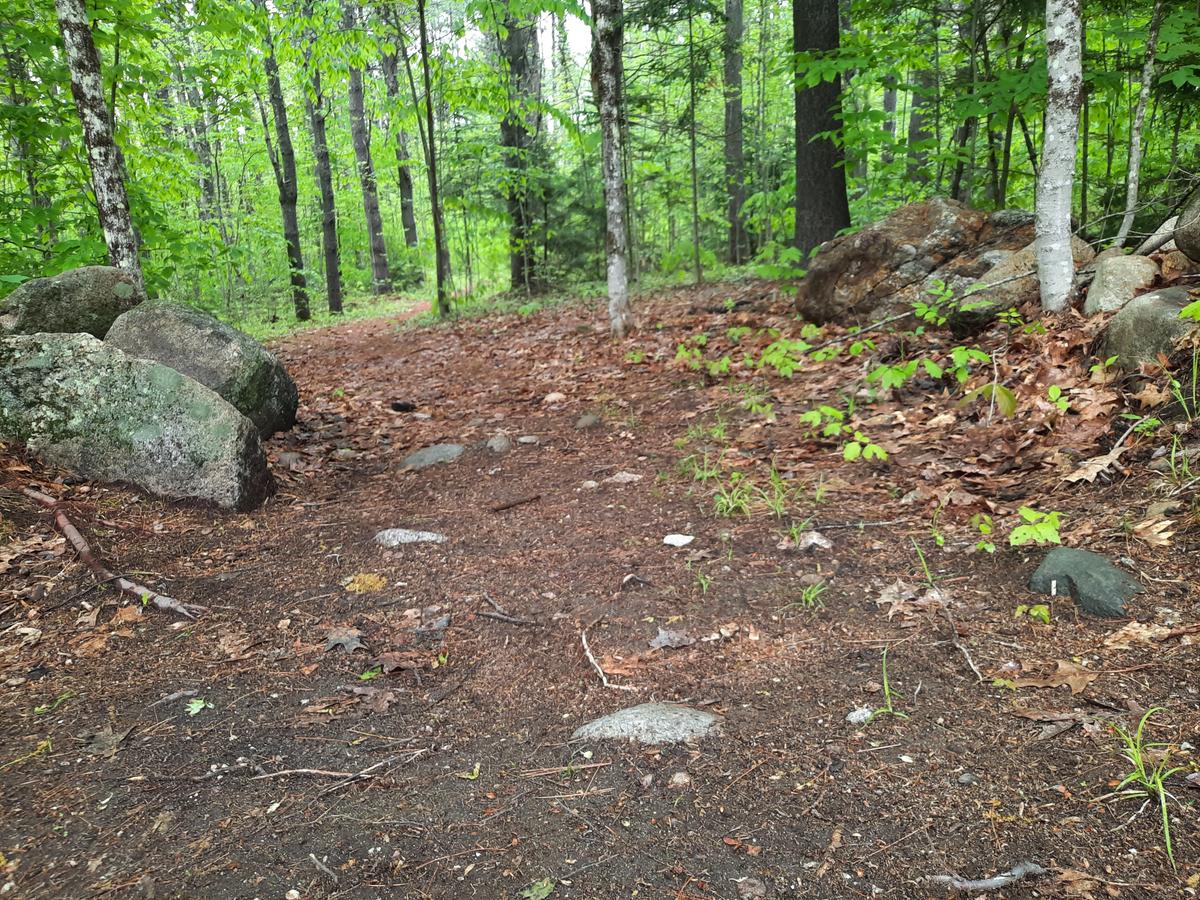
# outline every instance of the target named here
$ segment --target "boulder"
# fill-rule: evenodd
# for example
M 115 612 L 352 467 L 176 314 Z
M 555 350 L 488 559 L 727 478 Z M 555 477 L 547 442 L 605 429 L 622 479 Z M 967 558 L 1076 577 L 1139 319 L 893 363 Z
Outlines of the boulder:
M 212 390 L 168 367 L 152 361 L 137 359 L 87 334 L 37 334 L 0 337 L 0 437 L 23 442 L 31 452 L 50 463 L 67 467 L 89 478 L 131 483 L 153 494 L 172 499 L 195 499 L 237 509 L 253 508 L 269 494 L 272 483 L 258 433 L 251 422 Z
M 799 284 L 796 303 L 797 310 L 805 319 L 819 324 L 832 321 L 864 320 L 905 287 L 921 283 L 939 267 L 977 244 L 988 218 L 986 214 L 949 199 L 934 198 L 900 208 L 884 219 L 854 234 L 836 238 L 826 244 L 810 263 L 806 277 Z
M 1030 591 L 1055 596 L 1070 596 L 1088 614 L 1116 618 L 1125 615 L 1125 602 L 1145 589 L 1133 577 L 1115 567 L 1105 556 L 1086 550 L 1056 546 L 1047 556 L 1029 580 Z
M 43 332 L 66 333 L 87 333 L 102 339 L 117 317 L 143 300 L 132 277 L 123 270 L 106 266 L 91 266 L 71 270 L 51 277 L 32 279 L 21 284 L 0 303 L 0 333 L 29 334 Z
M 158 362 L 192 378 L 216 392 L 252 421 L 263 437 L 291 428 L 295 424 L 299 393 L 295 384 L 281 363 L 255 340 L 203 311 L 184 305 L 162 301 L 150 301 L 118 316 L 105 337 L 105 342 L 133 356 Z
M 1167 252 L 1177 250 L 1177 247 L 1173 239 L 1162 242 L 1168 235 L 1172 236 L 1180 217 L 1174 216 L 1167 220 L 1138 246 L 1134 253 L 1141 255 L 1146 255 L 1156 249 L 1162 250 Z
M 1113 317 L 1102 339 L 1102 358 L 1116 356 L 1121 367 L 1127 370 L 1136 370 L 1141 362 L 1153 362 L 1160 353 L 1169 355 L 1176 341 L 1191 333 L 1198 326 L 1195 321 L 1180 318 L 1179 312 L 1194 299 L 1186 288 L 1170 287 L 1144 294 L 1131 300 Z
M 1118 310 L 1137 295 L 1152 286 L 1160 273 L 1156 262 L 1145 256 L 1116 255 L 1098 259 L 1095 270 L 1095 276 L 1084 304 L 1083 311 L 1087 316 Z
M 993 321 L 1002 310 L 1038 302 L 1040 294 L 1040 283 L 1036 274 L 1036 243 L 1032 241 L 987 271 L 981 278 L 982 288 L 965 297 L 963 307 L 948 316 L 948 325 L 955 336 L 962 338 L 981 330 Z M 1077 270 L 1092 261 L 1095 255 L 1089 244 L 1076 236 L 1072 236 L 1072 255 Z
M 1177 249 L 1182 250 L 1191 260 L 1200 261 L 1200 190 L 1196 190 L 1180 212 L 1175 226 L 1173 239 Z

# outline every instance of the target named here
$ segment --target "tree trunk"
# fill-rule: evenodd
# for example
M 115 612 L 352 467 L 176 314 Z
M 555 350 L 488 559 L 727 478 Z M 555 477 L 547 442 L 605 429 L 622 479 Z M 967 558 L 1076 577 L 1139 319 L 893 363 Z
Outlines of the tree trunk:
M 300 241 L 297 208 L 298 194 L 295 159 L 281 83 L 270 27 L 269 14 L 264 0 L 257 0 L 264 19 L 264 32 L 266 45 L 263 63 L 268 85 L 269 100 L 275 127 L 278 153 L 270 153 L 277 186 L 289 265 L 289 272 L 296 318 L 303 322 L 311 317 Z
M 84 0 L 54 0 L 71 79 L 71 87 L 81 125 L 98 213 L 111 264 L 129 273 L 140 293 L 145 292 L 138 250 L 138 238 L 133 226 L 125 186 L 122 158 L 114 139 L 112 120 L 104 98 L 100 58 L 93 39 Z
M 696 284 L 703 281 L 698 190 L 696 115 L 697 96 L 693 23 L 694 16 L 689 5 L 688 24 L 689 107 L 689 142 L 693 256 L 693 271 Z
M 509 250 L 511 289 L 531 293 L 539 288 L 536 257 L 537 239 L 532 203 L 537 192 L 533 184 L 532 161 L 536 141 L 541 129 L 541 116 L 537 108 L 541 87 L 541 67 L 538 49 L 536 17 L 518 21 L 509 11 L 510 4 L 506 1 L 502 34 L 497 40 L 506 75 L 506 110 L 500 126 L 502 152 L 507 175 L 505 188 L 506 202 L 510 220 Z
M 419 244 L 416 224 L 414 206 L 413 181 L 410 168 L 410 157 L 408 151 L 406 134 L 402 128 L 395 127 L 396 142 L 395 151 L 396 155 L 401 209 L 401 217 L 406 246 L 413 248 Z M 399 91 L 397 60 L 395 53 L 382 56 L 382 65 L 388 97 L 394 102 L 398 97 Z
M 327 114 L 319 70 L 312 66 L 310 73 L 312 96 L 306 96 L 306 110 L 312 132 L 315 158 L 315 173 L 320 192 L 322 223 L 322 246 L 324 256 L 327 300 L 329 311 L 335 314 L 341 313 L 343 308 L 336 209 L 326 129 Z M 306 67 L 310 65 L 309 54 L 306 48 Z
M 377 295 L 389 293 L 392 288 L 370 143 L 370 135 L 365 114 L 363 74 L 361 68 L 350 66 L 348 74 L 348 99 L 352 140 L 362 192 L 372 275 L 372 292 Z M 343 26 L 348 32 L 358 27 L 355 0 L 343 0 Z
M 1067 308 L 1073 288 L 1074 266 L 1071 248 L 1071 216 L 1076 147 L 1082 90 L 1081 31 L 1081 0 L 1046 0 L 1046 51 L 1048 67 L 1048 83 L 1041 171 L 1038 183 L 1036 209 L 1036 247 L 1042 306 L 1046 311 L 1057 312 Z
M 906 179 L 910 185 L 928 182 L 929 174 L 926 170 L 928 159 L 928 150 L 921 145 L 932 137 L 927 125 L 926 115 L 932 101 L 935 88 L 936 73 L 930 69 L 918 69 L 913 76 L 914 81 L 907 132 L 907 154 Z
M 449 253 L 445 240 L 445 232 L 439 192 L 436 153 L 435 124 L 427 22 L 426 17 L 426 0 L 417 0 L 419 23 L 419 46 L 425 97 L 426 137 L 426 161 L 435 245 L 437 306 L 438 315 L 443 318 L 449 315 L 449 296 L 450 264 Z
M 881 160 L 884 165 L 890 165 L 894 158 L 894 148 L 896 129 L 897 89 L 890 85 L 885 87 L 882 99 L 882 106 L 885 117 L 883 125 L 883 129 L 886 136 L 886 140 L 881 153 Z
M 724 134 L 725 176 L 728 204 L 729 237 L 728 254 L 731 265 L 740 265 L 746 261 L 748 254 L 748 244 L 742 210 L 745 200 L 745 185 L 743 135 L 742 72 L 743 63 L 742 44 L 744 31 L 743 0 L 725 0 L 725 24 L 723 82 L 724 88 Z
M 628 291 L 628 255 L 626 225 L 626 195 L 623 169 L 622 120 L 624 112 L 623 81 L 623 0 L 592 0 L 593 19 L 591 76 L 598 107 L 602 138 L 602 169 L 606 215 L 606 242 L 608 307 L 611 334 L 616 338 L 623 338 L 633 323 Z
M 796 206 L 795 244 L 805 255 L 850 225 L 843 153 L 830 137 L 816 137 L 820 133 L 835 132 L 840 128 L 841 90 L 839 80 L 823 81 L 813 87 L 803 87 L 798 72 L 795 83 Z M 839 44 L 839 21 L 837 0 L 793 0 L 793 45 L 796 53 L 837 50 Z
M 1125 211 L 1112 246 L 1122 248 L 1132 227 L 1137 210 L 1142 152 L 1142 140 L 1146 109 L 1154 76 L 1156 49 L 1165 6 L 1163 0 L 1155 0 L 1148 33 L 1138 99 L 1130 132 L 1130 143 L 1128 157 Z

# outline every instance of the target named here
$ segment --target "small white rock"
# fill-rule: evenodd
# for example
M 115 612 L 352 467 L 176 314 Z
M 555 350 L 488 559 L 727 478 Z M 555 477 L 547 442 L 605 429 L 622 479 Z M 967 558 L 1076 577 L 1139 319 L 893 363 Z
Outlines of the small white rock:
M 560 392 L 556 391 L 548 394 L 544 397 L 542 402 L 545 404 L 556 404 L 565 402 L 566 396 Z
M 676 789 L 684 789 L 689 788 L 692 784 L 692 778 L 688 773 L 680 771 L 673 774 L 669 782 L 670 787 Z
M 422 531 L 400 528 L 391 528 L 378 532 L 375 537 L 376 543 L 387 548 L 393 548 L 403 545 L 415 543 L 443 543 L 447 538 L 439 533 Z
M 587 480 L 581 483 L 581 489 L 590 490 L 597 489 L 599 486 L 598 482 L 591 480 Z
M 619 471 L 613 475 L 604 479 L 604 483 L 619 484 L 628 484 L 638 482 L 642 480 L 642 475 L 624 471 Z
M 669 534 L 664 537 L 663 542 L 666 545 L 678 548 L 686 546 L 694 541 L 694 536 L 681 534 Z
M 855 725 L 863 725 L 870 721 L 874 711 L 871 707 L 858 707 L 851 711 L 846 717 L 846 721 Z
M 298 890 L 294 889 L 290 889 L 285 895 L 285 900 L 300 900 L 301 894 Z

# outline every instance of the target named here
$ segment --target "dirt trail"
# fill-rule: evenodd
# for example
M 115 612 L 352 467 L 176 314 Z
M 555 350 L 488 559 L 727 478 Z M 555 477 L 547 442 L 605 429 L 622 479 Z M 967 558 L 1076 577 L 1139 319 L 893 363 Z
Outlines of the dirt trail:
M 957 873 L 979 879 L 1031 859 L 1050 873 L 991 896 L 1176 896 L 1197 869 L 1194 807 L 1173 807 L 1177 877 L 1166 859 L 1155 814 L 1130 819 L 1141 802 L 1093 803 L 1125 769 L 1105 724 L 1128 706 L 1164 705 L 1163 740 L 1196 739 L 1197 697 L 1189 645 L 1177 640 L 1116 651 L 1104 642 L 1121 624 L 1082 618 L 1060 601 L 1049 627 L 1012 618 L 1039 552 L 972 553 L 968 515 L 983 479 L 1010 500 L 1056 479 L 1017 432 L 998 430 L 971 452 L 957 426 L 923 424 L 953 404 L 935 396 L 901 399 L 875 413 L 892 454 L 887 464 L 854 465 L 799 433 L 795 416 L 837 392 L 831 369 L 802 372 L 772 390 L 774 424 L 746 409 L 741 396 L 672 362 L 679 342 L 732 327 L 791 327 L 786 303 L 764 285 L 668 293 L 641 306 L 644 329 L 630 344 L 611 344 L 583 306 L 414 331 L 379 320 L 297 335 L 277 346 L 302 388 L 301 426 L 269 447 L 280 492 L 252 515 L 178 507 L 112 488 L 53 485 L 109 563 L 212 611 L 195 624 L 139 611 L 89 586 L 38 510 L 9 494 L 0 498 L 11 544 L 13 588 L 0 601 L 0 675 L 8 680 L 0 718 L 1 852 L 13 896 L 422 897 L 943 897 L 929 876 Z M 650 699 L 676 700 L 724 715 L 723 735 L 693 748 L 569 744 L 572 730 L 595 716 Z M 751 515 L 713 516 L 713 482 L 694 480 L 707 459 L 766 488 L 772 462 L 788 495 L 782 521 L 755 503 Z M 1105 541 L 1106 510 L 1134 504 L 1146 485 L 1074 488 L 1060 506 Z M 991 678 L 1050 670 L 1073 658 L 1100 674 L 1081 691 L 996 688 Z M 1156 561 L 1156 591 L 1135 612 L 1152 620 L 1160 606 L 1194 622 L 1189 573 Z M 953 616 L 924 594 L 879 606 L 886 584 L 921 581 L 915 538 Z M 417 472 L 402 465 L 409 452 L 446 441 L 467 447 L 456 461 Z M 382 550 L 372 536 L 390 526 L 441 532 L 448 540 Z M 5 484 L 53 483 L 54 473 L 7 453 Z M 898 714 L 850 725 L 851 709 L 883 706 L 882 647 Z M 832 548 L 787 549 L 790 522 L 821 530 Z M 584 628 L 599 665 L 629 691 L 604 688 L 580 646 Z M 659 627 L 685 631 L 693 644 L 651 651 Z M 1076 717 L 1077 726 L 1041 740 L 1046 711 Z M 695 536 L 682 550 L 662 544 L 668 532 Z M 514 442 L 504 454 L 483 445 L 499 432 Z M 1001 472 L 1003 454 L 1032 461 Z

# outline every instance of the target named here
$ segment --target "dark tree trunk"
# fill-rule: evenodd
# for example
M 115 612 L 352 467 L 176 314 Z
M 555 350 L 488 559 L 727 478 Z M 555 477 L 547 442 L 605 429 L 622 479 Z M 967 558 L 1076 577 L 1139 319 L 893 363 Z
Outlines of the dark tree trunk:
M 278 152 L 270 154 L 279 196 L 289 265 L 289 272 L 296 318 L 303 321 L 311 317 L 301 248 L 297 212 L 298 194 L 295 159 L 281 83 L 265 0 L 258 0 L 263 17 L 266 46 L 263 62 L 268 85 L 268 93 L 275 127 Z
M 541 70 L 538 49 L 536 20 L 519 20 L 512 15 L 506 2 L 502 36 L 497 40 L 507 76 L 507 109 L 501 124 L 501 143 L 507 174 L 505 190 L 510 223 L 509 243 L 511 288 L 529 293 L 540 287 L 536 267 L 536 225 L 532 202 L 537 192 L 533 184 L 532 165 L 536 140 L 540 131 L 540 115 L 536 106 L 540 91 Z
M 326 292 L 329 311 L 335 314 L 341 313 L 343 309 L 336 207 L 326 129 L 327 111 L 323 94 L 320 71 L 312 66 L 310 72 L 311 96 L 306 96 L 306 110 L 313 138 L 315 162 L 315 173 L 320 192 L 322 220 L 322 244 L 325 266 Z M 306 54 L 306 65 L 311 65 Z
M 429 44 L 426 14 L 426 0 L 416 0 L 419 19 L 419 46 L 425 97 L 426 139 L 426 157 L 436 256 L 437 310 L 440 317 L 449 316 L 449 295 L 450 265 L 449 252 L 445 240 L 444 226 L 439 193 L 431 70 L 429 55 Z
M 806 254 L 850 224 L 843 154 L 832 139 L 817 134 L 837 131 L 840 127 L 841 88 L 839 80 L 823 81 L 814 87 L 802 87 L 797 76 L 795 98 L 796 184 L 796 246 Z M 839 18 L 837 0 L 793 0 L 793 44 L 795 53 L 836 50 L 839 45 Z
M 743 61 L 742 44 L 744 32 L 743 0 L 726 0 L 725 13 L 724 64 L 723 68 L 724 108 L 725 176 L 728 204 L 729 236 L 728 254 L 730 263 L 734 265 L 742 264 L 747 260 L 749 248 L 742 211 L 745 200 L 744 150 L 743 145 L 743 86 L 742 71 Z
M 377 295 L 388 293 L 392 289 L 377 188 L 370 145 L 370 135 L 365 114 L 364 88 L 362 68 L 351 66 L 348 75 L 348 97 L 352 140 L 362 192 L 372 275 L 372 292 Z M 349 31 L 359 26 L 353 0 L 346 0 L 343 4 L 343 26 Z
M 138 238 L 133 226 L 125 186 L 122 156 L 114 140 L 112 118 L 104 98 L 100 59 L 93 38 L 84 0 L 56 0 L 56 9 L 71 79 L 71 87 L 82 128 L 99 218 L 111 264 L 129 273 L 140 291 L 144 291 L 138 248 Z
M 886 140 L 881 153 L 881 160 L 884 165 L 889 165 L 893 162 L 894 156 L 893 150 L 896 132 L 897 89 L 890 85 L 884 88 L 882 103 L 885 116 L 883 127 L 886 136 Z
M 401 208 L 401 217 L 406 246 L 412 248 L 418 245 L 418 235 L 416 225 L 413 190 L 414 186 L 410 166 L 410 158 L 407 145 L 407 136 L 402 128 L 395 127 L 395 147 Z M 382 65 L 388 97 L 394 101 L 398 98 L 399 90 L 397 59 L 396 54 L 385 54 L 382 59 Z
M 701 260 L 701 246 L 697 154 L 696 110 L 697 104 L 697 93 L 693 20 L 694 16 L 689 6 L 688 25 L 689 104 L 689 147 L 693 256 L 693 269 L 695 281 L 699 283 L 703 281 L 703 272 Z

